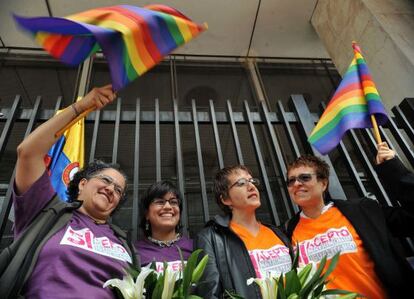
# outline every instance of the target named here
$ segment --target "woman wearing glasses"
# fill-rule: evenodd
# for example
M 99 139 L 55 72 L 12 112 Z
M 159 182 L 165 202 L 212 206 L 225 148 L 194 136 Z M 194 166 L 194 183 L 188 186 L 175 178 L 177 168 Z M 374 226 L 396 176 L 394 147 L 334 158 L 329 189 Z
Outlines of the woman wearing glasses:
M 116 298 L 110 289 L 102 287 L 106 280 L 117 277 L 122 279 L 123 273 L 122 269 L 135 260 L 135 256 L 129 247 L 122 231 L 107 222 L 110 216 L 125 198 L 126 176 L 117 166 L 96 161 L 75 174 L 68 187 L 68 203 L 57 221 L 61 224 L 54 233 L 45 238 L 33 268 L 21 290 L 15 290 L 11 297 L 15 298 L 20 294 L 26 298 Z M 95 88 L 82 99 L 45 122 L 29 135 L 17 148 L 16 174 L 13 195 L 15 216 L 14 231 L 15 239 L 19 239 L 36 219 L 37 215 L 41 215 L 49 205 L 55 202 L 63 203 L 57 196 L 52 186 L 44 160 L 48 151 L 60 136 L 54 135 L 81 113 L 92 107 L 99 109 L 112 102 L 116 97 L 110 85 L 99 88 Z
M 323 160 L 313 156 L 302 156 L 288 166 L 287 181 L 288 189 L 291 199 L 303 210 L 287 223 L 287 232 L 293 243 L 299 247 L 300 255 L 300 263 L 305 264 L 312 262 L 318 263 L 324 255 L 330 258 L 338 252 L 342 252 L 336 268 L 329 278 L 328 288 L 349 290 L 363 295 L 367 298 L 404 298 L 414 282 L 413 270 L 407 262 L 397 245 L 397 240 L 393 237 L 403 237 L 412 236 L 414 231 L 413 197 L 414 177 L 395 156 L 395 152 L 384 143 L 378 145 L 377 161 L 376 170 L 390 194 L 395 195 L 403 207 L 381 207 L 377 201 L 367 198 L 356 200 L 333 200 L 328 203 L 324 203 L 324 194 L 328 187 L 329 167 Z
M 193 242 L 189 239 L 181 234 L 180 229 L 180 218 L 182 210 L 182 198 L 177 188 L 170 181 L 161 181 L 155 183 L 148 188 L 141 199 L 141 207 L 142 215 L 140 225 L 144 233 L 144 238 L 136 242 L 135 246 L 140 256 L 142 266 L 146 266 L 155 260 L 156 264 L 157 272 L 162 272 L 163 268 L 163 263 L 167 262 L 170 269 L 174 271 L 179 271 L 182 264 L 180 256 L 177 246 L 181 249 L 184 260 L 187 260 L 193 249 Z
M 268 273 L 279 274 L 290 270 L 292 253 L 287 237 L 273 225 L 265 224 L 258 221 L 256 217 L 256 209 L 261 206 L 260 194 L 257 188 L 259 181 L 252 177 L 250 170 L 244 166 L 239 165 L 221 169 L 215 176 L 213 191 L 216 201 L 225 214 L 224 216 L 216 215 L 196 237 L 195 247 L 203 249 L 209 257 L 208 263 L 202 278 L 203 283 L 198 288 L 198 294 L 204 298 L 222 298 L 228 292 L 234 292 L 245 298 L 262 298 L 260 291 L 256 284 L 247 285 L 247 279 L 254 277 L 265 277 Z

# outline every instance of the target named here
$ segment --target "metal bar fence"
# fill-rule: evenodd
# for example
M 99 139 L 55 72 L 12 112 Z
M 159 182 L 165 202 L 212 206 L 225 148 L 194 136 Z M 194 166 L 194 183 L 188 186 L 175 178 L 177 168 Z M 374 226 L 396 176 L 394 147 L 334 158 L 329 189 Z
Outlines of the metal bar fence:
M 307 144 L 306 139 L 319 116 L 310 112 L 302 95 L 293 95 L 290 100 L 294 111 L 288 112 L 280 101 L 275 107 L 268 107 L 263 103 L 258 107 L 250 107 L 245 100 L 243 111 L 234 111 L 228 99 L 226 111 L 216 111 L 214 102 L 210 100 L 206 112 L 196 106 L 197 100 L 192 101 L 191 111 L 179 111 L 177 100 L 173 100 L 172 111 L 159 111 L 158 101 L 155 102 L 155 111 L 143 111 L 137 98 L 135 111 L 122 111 L 122 102 L 118 101 L 115 110 L 98 111 L 90 114 L 86 119 L 92 138 L 85 141 L 90 144 L 89 161 L 95 159 L 101 144 L 97 142 L 98 138 L 108 138 L 112 143 L 112 148 L 104 155 L 130 172 L 128 176 L 133 178 L 129 186 L 130 199 L 132 204 L 122 207 L 124 217 L 114 218 L 115 222 L 132 235 L 134 241 L 139 235 L 139 197 L 149 184 L 152 177 L 146 177 L 147 170 L 139 161 L 146 140 L 142 140 L 142 124 L 153 128 L 157 144 L 151 145 L 156 156 L 153 166 L 156 170 L 156 179 L 169 179 L 176 182 L 183 195 L 183 208 L 181 220 L 184 232 L 192 236 L 197 232 L 194 227 L 198 228 L 209 219 L 213 211 L 217 211 L 217 207 L 212 207 L 209 200 L 214 172 L 228 164 L 226 151 L 235 152 L 239 164 L 248 161 L 248 167 L 259 171 L 265 186 L 261 187 L 262 197 L 267 199 L 267 210 L 261 211 L 261 215 L 278 225 L 282 224 L 299 209 L 290 202 L 285 184 L 287 164 L 299 155 L 307 153 L 316 154 Z M 386 192 L 373 169 L 374 145 L 371 132 L 364 130 L 350 130 L 345 139 L 331 155 L 322 157 L 331 165 L 333 174 L 329 190 L 331 197 L 347 198 L 349 194 L 368 195 L 370 187 L 374 186 L 372 194 L 383 204 L 396 204 Z M 14 174 L 14 168 L 6 167 L 4 154 L 7 150 L 7 145 L 14 137 L 15 123 L 27 124 L 25 137 L 32 131 L 36 123 L 40 123 L 50 118 L 56 112 L 51 109 L 40 110 L 40 96 L 31 109 L 20 109 L 20 96 L 16 96 L 13 105 L 0 110 L 4 117 L 0 118 L 0 165 L 3 171 L 0 183 L 6 196 L 0 197 L 0 235 L 2 239 L 0 249 L 11 243 L 11 221 L 13 217 L 9 215 L 12 210 L 11 193 Z M 397 107 L 393 109 L 395 116 L 386 127 L 381 129 L 382 134 L 400 151 L 399 155 L 411 164 L 413 160 L 412 120 L 408 115 L 413 113 Z M 174 144 L 174 161 L 169 165 L 162 165 L 161 144 Z M 190 152 L 195 153 L 194 165 L 188 165 L 187 151 L 183 154 L 183 144 L 190 144 Z M 133 161 L 117 154 L 120 149 L 130 146 L 133 153 Z M 173 168 L 174 177 L 161 176 L 161 166 Z M 114 136 L 98 128 L 104 123 L 114 126 Z M 264 149 L 269 146 L 271 155 L 275 156 L 277 162 L 275 168 L 266 155 Z M 171 126 L 174 132 L 172 136 L 164 134 L 160 129 L 161 125 Z M 232 140 L 233 148 L 223 148 L 219 140 Z M 128 130 L 132 133 L 130 142 L 120 141 Z M 190 189 L 199 193 L 198 199 L 187 195 Z M 268 136 L 264 139 L 258 132 L 259 127 Z M 281 197 L 273 195 L 274 190 L 281 190 Z M 206 128 L 212 128 L 212 135 L 205 132 Z M 338 168 L 338 160 L 344 165 L 344 169 Z M 243 130 L 238 126 L 245 126 L 249 130 Z M 190 166 L 195 167 L 198 171 L 191 171 Z M 13 140 L 17 144 L 22 140 Z

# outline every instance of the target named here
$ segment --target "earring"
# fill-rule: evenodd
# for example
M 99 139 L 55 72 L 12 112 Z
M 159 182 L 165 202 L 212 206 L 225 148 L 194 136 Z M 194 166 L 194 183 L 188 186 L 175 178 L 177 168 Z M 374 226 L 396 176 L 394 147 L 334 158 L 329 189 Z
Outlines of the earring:
M 145 223 L 145 231 L 149 231 L 149 224 L 150 226 L 148 219 L 147 219 Z

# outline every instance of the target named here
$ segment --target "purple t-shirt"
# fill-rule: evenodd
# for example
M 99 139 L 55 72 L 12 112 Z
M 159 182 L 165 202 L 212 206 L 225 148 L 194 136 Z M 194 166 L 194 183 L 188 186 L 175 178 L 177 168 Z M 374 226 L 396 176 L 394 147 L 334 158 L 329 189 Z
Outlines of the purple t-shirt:
M 177 246 L 182 250 L 183 257 L 186 261 L 191 254 L 193 250 L 193 241 L 184 236 L 170 247 L 161 247 L 151 242 L 147 238 L 137 241 L 134 245 L 140 257 L 141 262 L 141 266 L 145 266 L 149 264 L 155 260 L 157 263 L 156 265 L 158 273 L 162 271 L 162 266 L 164 261 L 168 263 L 170 268 L 174 271 L 178 271 L 181 267 L 181 259 L 178 251 Z
M 131 262 L 131 258 L 108 224 L 97 224 L 89 217 L 75 210 L 69 223 L 49 239 L 41 250 L 36 264 L 31 275 L 24 288 L 23 294 L 28 298 L 115 298 L 111 289 L 102 287 L 105 281 L 112 278 L 122 278 L 124 274 L 122 270 L 127 266 L 126 260 Z M 47 203 L 55 193 L 50 183 L 49 177 L 46 171 L 31 187 L 27 192 L 20 196 L 13 194 L 15 213 L 15 236 L 19 236 L 28 225 L 32 219 Z

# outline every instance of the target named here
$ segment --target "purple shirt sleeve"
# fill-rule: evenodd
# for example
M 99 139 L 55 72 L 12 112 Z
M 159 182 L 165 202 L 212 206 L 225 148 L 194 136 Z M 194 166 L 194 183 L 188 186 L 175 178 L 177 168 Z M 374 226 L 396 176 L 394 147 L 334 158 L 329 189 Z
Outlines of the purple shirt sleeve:
M 13 200 L 15 217 L 14 230 L 14 239 L 18 238 L 19 236 L 30 223 L 33 219 L 43 208 L 52 198 L 55 193 L 50 181 L 47 171 L 45 171 L 41 177 L 24 193 L 20 195 L 16 195 L 16 187 L 14 184 L 13 189 L 12 198 Z

